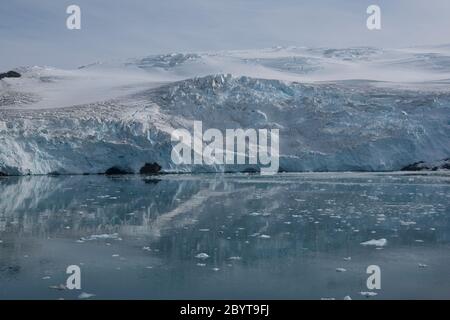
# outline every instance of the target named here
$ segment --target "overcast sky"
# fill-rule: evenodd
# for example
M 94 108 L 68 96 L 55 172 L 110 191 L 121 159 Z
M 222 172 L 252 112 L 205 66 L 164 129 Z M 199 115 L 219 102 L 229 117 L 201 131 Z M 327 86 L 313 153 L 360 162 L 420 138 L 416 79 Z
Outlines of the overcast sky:
M 384 47 L 401 47 L 428 44 L 450 43 L 450 0 L 223 0 L 45 0 L 0 0 L 0 70 L 26 65 L 46 65 L 69 68 L 97 61 L 179 51 L 200 51 L 230 49 L 245 49 L 292 45 L 302 46 L 329 47 L 359 46 L 364 45 Z M 382 10 L 382 31 L 369 31 L 366 27 L 366 9 L 371 4 L 378 4 Z M 66 7 L 72 4 L 80 5 L 82 13 L 82 29 L 73 31 L 66 28 Z

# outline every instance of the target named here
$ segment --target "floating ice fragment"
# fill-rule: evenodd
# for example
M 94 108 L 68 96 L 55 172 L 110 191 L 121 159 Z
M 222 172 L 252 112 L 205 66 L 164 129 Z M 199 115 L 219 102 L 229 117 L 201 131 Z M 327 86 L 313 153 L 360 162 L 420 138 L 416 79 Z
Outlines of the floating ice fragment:
M 83 237 L 79 240 L 84 241 L 88 241 L 104 239 L 112 239 L 121 240 L 121 239 L 118 234 L 119 233 L 115 233 L 111 234 L 104 234 L 92 235 L 87 237 Z
M 80 299 L 87 299 L 92 297 L 96 295 L 94 294 L 84 292 L 82 293 L 77 297 Z
M 209 258 L 209 255 L 205 253 L 200 253 L 196 255 L 195 258 L 200 259 L 205 259 Z
M 350 261 L 351 259 L 351 257 L 344 257 L 343 259 L 346 261 Z
M 258 236 L 263 239 L 270 239 L 271 237 L 271 236 L 263 234 L 263 235 Z
M 344 268 L 336 268 L 336 272 L 345 272 L 348 271 Z
M 374 239 L 364 242 L 361 243 L 361 245 L 368 246 L 373 246 L 382 247 L 386 245 L 387 244 L 387 240 L 383 238 L 381 239 L 377 239 L 379 240 Z
M 372 297 L 377 295 L 379 293 L 373 292 L 366 292 L 362 291 L 364 292 L 360 292 L 361 295 L 367 297 Z
M 351 297 L 347 295 L 347 296 L 344 297 L 344 300 L 352 300 L 352 298 Z
M 60 285 L 55 285 L 49 286 L 50 289 L 61 290 L 65 290 L 66 288 L 67 287 L 63 284 L 58 284 Z
M 228 260 L 241 260 L 242 258 L 238 256 L 233 256 L 228 258 L 230 259 Z
M 419 263 L 418 267 L 419 265 L 419 268 L 426 268 L 429 266 L 425 264 Z

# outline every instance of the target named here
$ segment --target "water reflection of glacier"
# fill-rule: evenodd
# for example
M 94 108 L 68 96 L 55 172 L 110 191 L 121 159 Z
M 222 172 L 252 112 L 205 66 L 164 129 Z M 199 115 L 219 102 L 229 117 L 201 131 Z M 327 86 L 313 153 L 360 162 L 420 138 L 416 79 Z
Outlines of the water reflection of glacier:
M 388 298 L 450 296 L 450 280 L 443 280 L 439 277 L 450 276 L 447 266 L 450 260 L 450 176 L 441 173 L 425 175 L 383 174 L 325 174 L 287 174 L 269 178 L 255 175 L 162 176 L 158 178 L 89 176 L 24 177 L 0 179 L 0 285 L 0 297 L 75 297 L 67 291 L 57 292 L 47 288 L 54 281 L 64 283 L 65 267 L 70 264 L 83 263 L 89 289 L 100 297 L 181 298 L 213 297 L 224 298 L 309 298 L 357 296 L 359 291 L 365 291 L 365 266 L 378 263 L 392 282 L 385 285 L 379 296 Z M 370 239 L 388 239 L 385 247 L 366 247 L 359 244 Z M 416 278 L 421 291 L 413 294 L 408 288 L 411 284 L 401 276 Z M 118 275 L 124 279 L 118 290 L 111 279 L 117 279 Z M 195 258 L 200 253 L 207 253 L 208 259 Z M 336 268 L 345 268 L 346 272 L 337 274 Z M 439 279 L 441 289 L 434 288 Z M 27 288 L 26 293 L 17 288 Z

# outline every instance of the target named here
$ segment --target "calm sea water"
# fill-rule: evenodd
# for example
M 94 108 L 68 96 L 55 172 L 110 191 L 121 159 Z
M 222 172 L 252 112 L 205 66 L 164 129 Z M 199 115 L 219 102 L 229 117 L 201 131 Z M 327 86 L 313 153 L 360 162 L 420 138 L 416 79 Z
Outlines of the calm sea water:
M 318 174 L 286 174 L 269 177 L 254 175 L 171 175 L 148 178 L 137 176 L 108 177 L 104 176 L 12 177 L 0 178 L 0 299 L 78 299 L 81 293 L 96 294 L 89 299 L 245 299 L 309 299 L 336 298 L 368 299 L 359 292 L 376 292 L 370 299 L 450 298 L 450 175 L 442 173 L 421 175 L 415 174 L 322 173 Z M 77 264 L 81 270 L 81 290 L 55 289 L 67 281 L 66 267 Z M 368 290 L 366 283 L 368 276 L 366 269 L 371 264 L 381 268 L 381 290 Z M 373 246 L 360 244 L 372 240 L 387 239 L 385 246 Z

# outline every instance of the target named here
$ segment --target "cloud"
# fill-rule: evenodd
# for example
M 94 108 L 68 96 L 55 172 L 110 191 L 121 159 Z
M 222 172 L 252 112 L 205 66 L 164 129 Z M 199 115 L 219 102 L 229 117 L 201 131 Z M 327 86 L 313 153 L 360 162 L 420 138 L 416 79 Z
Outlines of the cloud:
M 388 47 L 450 42 L 448 35 L 450 28 L 450 0 L 369 0 L 319 0 L 315 1 L 293 0 L 136 0 L 123 1 L 119 0 L 58 0 L 16 0 L 1 8 L 0 15 L 0 37 L 2 44 L 0 55 L 0 69 L 6 69 L 21 65 L 49 65 L 61 67 L 72 67 L 100 60 L 139 56 L 155 53 L 178 51 L 197 51 L 269 47 L 276 45 L 323 46 L 337 47 L 363 45 Z M 382 7 L 382 31 L 368 31 L 365 26 L 367 6 L 375 2 Z M 82 10 L 82 30 L 72 31 L 66 29 L 66 8 L 71 4 L 78 4 Z

